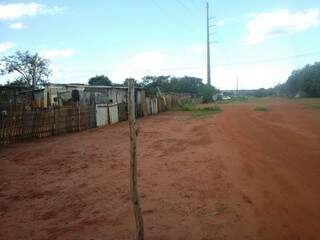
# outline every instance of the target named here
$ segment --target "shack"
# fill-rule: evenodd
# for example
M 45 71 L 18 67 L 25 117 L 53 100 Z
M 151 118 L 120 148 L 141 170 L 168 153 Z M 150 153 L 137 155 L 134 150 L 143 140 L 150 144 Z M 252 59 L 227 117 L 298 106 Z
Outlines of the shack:
M 122 103 L 127 103 L 127 87 L 121 86 L 94 86 L 82 84 L 48 84 L 44 86 L 44 105 L 45 107 L 69 105 L 74 102 L 78 102 L 81 104 L 85 105 L 108 104 L 113 103 L 117 104 Z M 136 103 L 138 106 L 141 105 L 141 89 L 136 87 Z
M 3 111 L 20 111 L 25 109 L 36 108 L 44 108 L 44 89 L 38 89 L 34 90 L 30 87 L 18 86 L 11 85 L 8 85 L 4 86 L 0 86 L 0 110 Z

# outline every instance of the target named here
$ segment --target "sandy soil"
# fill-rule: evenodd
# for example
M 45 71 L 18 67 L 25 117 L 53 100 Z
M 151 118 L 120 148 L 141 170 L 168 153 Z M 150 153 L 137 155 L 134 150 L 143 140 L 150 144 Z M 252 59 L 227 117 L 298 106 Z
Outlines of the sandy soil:
M 292 240 L 305 239 L 320 239 L 320 110 L 306 109 L 304 101 L 266 100 L 269 111 L 265 112 L 252 111 L 256 104 L 230 104 L 222 106 L 224 112 L 208 117 L 192 117 L 190 113 L 168 112 L 138 120 L 140 131 L 138 138 L 139 186 L 145 224 L 146 239 L 203 239 L 252 239 L 267 240 L 288 239 Z M 115 125 L 74 134 L 48 138 L 4 147 L 0 151 L 0 239 L 8 240 L 29 239 L 95 239 L 134 239 L 134 222 L 129 194 L 129 142 L 127 121 Z

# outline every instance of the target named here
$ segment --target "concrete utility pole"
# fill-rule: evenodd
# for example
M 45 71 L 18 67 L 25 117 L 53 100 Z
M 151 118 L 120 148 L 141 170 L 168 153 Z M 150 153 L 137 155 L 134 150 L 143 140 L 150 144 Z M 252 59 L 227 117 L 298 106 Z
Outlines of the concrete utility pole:
M 239 77 L 239 73 L 237 73 L 236 86 L 236 94 L 238 97 L 238 91 L 239 91 L 238 87 Z
M 209 4 L 207 1 L 206 5 L 207 11 L 207 84 L 210 85 L 211 85 L 211 79 L 210 62 L 210 32 L 209 27 L 210 29 L 209 20 Z

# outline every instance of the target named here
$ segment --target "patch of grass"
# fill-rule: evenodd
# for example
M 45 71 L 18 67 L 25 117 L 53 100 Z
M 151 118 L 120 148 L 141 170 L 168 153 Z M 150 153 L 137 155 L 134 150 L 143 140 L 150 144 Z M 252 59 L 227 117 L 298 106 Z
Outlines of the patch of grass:
M 184 104 L 180 106 L 179 105 L 179 109 L 182 111 L 191 111 L 195 109 L 197 107 L 195 105 L 191 104 Z
M 228 211 L 230 209 L 226 206 L 220 206 L 216 208 L 214 212 L 214 215 L 220 215 Z
M 234 96 L 236 97 L 232 97 L 231 101 L 245 102 L 251 99 L 248 98 L 250 97 L 245 96 Z
M 253 103 L 262 104 L 265 100 L 266 99 L 261 97 L 247 96 L 234 96 L 229 100 L 225 100 L 217 101 L 218 104 L 247 104 Z
M 226 215 L 224 214 L 234 213 L 235 211 L 235 209 L 230 206 L 227 205 L 223 203 L 216 203 L 214 208 L 212 212 L 211 210 L 209 213 L 209 215 L 213 216 Z
M 320 104 L 309 104 L 311 105 L 306 105 L 305 108 L 310 109 L 320 110 Z
M 254 108 L 255 111 L 259 111 L 264 112 L 268 111 L 268 108 L 265 106 L 258 106 Z
M 201 108 L 197 108 L 190 111 L 192 111 L 192 115 L 198 117 L 206 116 L 216 113 L 221 112 L 221 108 L 220 107 L 215 105 L 215 106 Z
M 183 111 L 193 112 L 192 113 L 192 115 L 196 117 L 200 117 L 207 116 L 212 114 L 217 113 L 222 111 L 220 107 L 216 105 L 213 106 L 201 107 L 194 105 L 188 104 L 183 105 L 179 106 L 178 110 Z

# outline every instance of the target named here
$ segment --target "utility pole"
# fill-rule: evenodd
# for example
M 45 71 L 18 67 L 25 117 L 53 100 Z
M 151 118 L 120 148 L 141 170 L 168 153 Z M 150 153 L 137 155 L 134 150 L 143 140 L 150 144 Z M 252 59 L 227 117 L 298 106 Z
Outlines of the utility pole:
M 211 85 L 211 79 L 210 62 L 210 32 L 209 27 L 210 29 L 209 20 L 209 4 L 207 1 L 206 5 L 207 11 L 207 85 Z
M 238 85 L 239 77 L 239 73 L 237 73 L 236 86 L 236 94 L 238 97 Z

